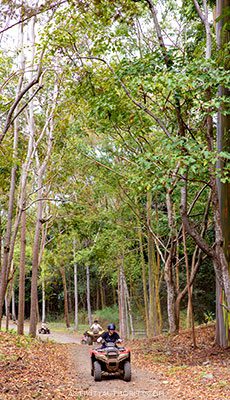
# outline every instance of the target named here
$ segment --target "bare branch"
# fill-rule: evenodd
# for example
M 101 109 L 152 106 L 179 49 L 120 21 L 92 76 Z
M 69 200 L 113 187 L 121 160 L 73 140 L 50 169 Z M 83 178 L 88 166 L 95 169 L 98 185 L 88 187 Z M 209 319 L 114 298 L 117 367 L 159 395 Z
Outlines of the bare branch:
M 195 6 L 197 12 L 203 24 L 204 23 L 205 25 L 205 18 L 204 14 L 203 14 L 201 9 L 197 0 L 193 0 L 193 2 Z
M 100 61 L 106 64 L 109 69 L 120 84 L 124 91 L 128 97 L 137 107 L 141 109 L 147 114 L 153 118 L 161 128 L 169 139 L 172 140 L 170 132 L 168 130 L 164 124 L 152 111 L 148 109 L 146 105 L 141 103 L 134 99 L 134 98 L 129 90 L 122 80 L 117 76 L 114 70 L 108 62 L 102 58 L 98 57 L 90 56 L 77 56 L 77 58 L 82 59 L 88 59 Z
M 44 48 L 40 56 L 40 60 L 36 77 L 24 87 L 24 88 L 17 96 L 8 113 L 4 128 L 3 129 L 2 133 L 0 135 L 0 143 L 2 142 L 12 122 L 12 117 L 15 110 L 17 106 L 23 97 L 35 84 L 39 83 L 41 75 L 42 75 L 42 58 L 45 50 Z
M 24 18 L 21 18 L 20 20 L 9 26 L 0 31 L 0 34 L 7 31 L 8 30 L 16 26 L 21 23 L 23 23 L 27 21 L 35 16 L 36 16 L 44 12 L 54 9 L 54 8 L 59 6 L 67 2 L 69 0 L 63 0 L 56 4 L 54 4 L 47 8 L 43 8 L 44 6 L 44 5 L 39 8 L 41 9 L 34 13 L 31 13 L 28 17 Z

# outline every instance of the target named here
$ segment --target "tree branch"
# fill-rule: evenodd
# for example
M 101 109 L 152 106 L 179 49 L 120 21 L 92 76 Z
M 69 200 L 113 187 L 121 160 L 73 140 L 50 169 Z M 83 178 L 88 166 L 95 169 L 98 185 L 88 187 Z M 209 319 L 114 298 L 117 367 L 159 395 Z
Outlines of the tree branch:
M 161 120 L 153 113 L 148 109 L 146 105 L 139 102 L 134 99 L 131 93 L 127 87 L 124 83 L 116 74 L 114 70 L 111 66 L 107 61 L 100 57 L 88 56 L 77 56 L 77 58 L 82 59 L 88 59 L 100 61 L 106 64 L 108 68 L 109 69 L 120 84 L 126 94 L 131 101 L 139 108 L 154 119 L 164 132 L 169 139 L 172 140 L 170 132 L 167 129 Z
M 42 74 L 42 59 L 44 52 L 44 48 L 40 56 L 40 60 L 36 77 L 29 83 L 24 87 L 24 88 L 17 96 L 8 113 L 6 120 L 5 125 L 1 134 L 0 135 L 0 145 L 3 140 L 12 122 L 12 117 L 15 110 L 17 106 L 23 97 L 35 84 L 39 83 L 40 78 Z
M 0 31 L 0 34 L 5 32 L 10 29 L 16 26 L 21 23 L 23 23 L 27 21 L 33 17 L 38 15 L 42 13 L 53 9 L 54 8 L 59 6 L 69 1 L 67 0 L 63 0 L 56 4 L 54 4 L 47 8 L 43 9 L 44 5 L 40 7 L 41 9 L 25 18 L 22 18 L 18 21 L 4 29 Z

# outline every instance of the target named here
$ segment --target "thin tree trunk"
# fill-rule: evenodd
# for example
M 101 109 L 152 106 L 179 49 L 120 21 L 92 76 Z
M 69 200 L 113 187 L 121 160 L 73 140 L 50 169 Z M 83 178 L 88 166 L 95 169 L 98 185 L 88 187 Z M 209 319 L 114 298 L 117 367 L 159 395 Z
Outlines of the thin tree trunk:
M 64 315 L 67 329 L 68 328 L 70 327 L 69 317 L 68 306 L 68 296 L 66 280 L 65 269 L 63 266 L 60 269 L 61 274 L 62 278 L 64 294 Z
M 10 267 L 13 257 L 14 247 L 20 222 L 23 203 L 24 203 L 24 193 L 29 164 L 31 163 L 31 154 L 28 152 L 27 155 L 27 168 L 22 172 L 20 202 L 19 200 L 18 214 L 15 221 L 15 226 L 11 241 L 12 212 L 12 208 L 13 200 L 14 192 L 13 194 L 15 183 L 13 182 L 15 179 L 16 168 L 14 166 L 15 172 L 12 171 L 12 175 L 10 195 L 9 202 L 9 215 L 6 233 L 5 238 L 5 247 L 4 251 L 3 264 L 1 272 L 0 287 L 0 326 L 1 328 L 2 310 L 3 304 L 9 272 Z M 39 66 L 38 71 L 36 78 L 32 77 L 32 81 L 22 89 L 23 77 L 24 79 L 25 62 L 23 52 L 21 52 L 20 66 L 19 67 L 22 72 L 19 82 L 15 100 L 13 104 L 8 113 L 6 122 L 2 133 L 0 136 L 0 142 L 2 141 L 13 120 L 13 113 L 18 114 L 17 109 L 19 103 L 22 98 L 31 88 L 34 85 L 39 81 L 42 72 L 41 65 L 42 53 Z M 19 40 L 21 51 L 23 48 L 23 24 L 20 24 Z M 17 117 L 16 117 L 14 121 L 14 129 L 17 136 L 17 129 L 18 131 L 17 122 Z M 33 140 L 31 132 L 29 139 L 30 146 L 28 146 L 28 151 L 31 146 Z
M 88 264 L 86 267 L 87 289 L 87 306 L 88 318 L 88 322 L 91 327 L 92 324 L 92 314 L 91 310 L 90 295 L 90 272 Z
M 104 309 L 105 307 L 105 297 L 104 292 L 103 281 L 100 281 L 100 289 L 101 305 L 101 309 Z
M 25 209 L 22 213 L 21 222 L 21 245 L 20 254 L 19 275 L 19 295 L 18 314 L 18 318 L 17 333 L 21 335 L 25 334 L 24 333 L 24 322 L 25 300 L 25 265 L 26 243 L 26 213 Z
M 12 321 L 16 321 L 17 317 L 16 319 L 16 313 L 15 300 L 15 296 L 14 281 L 12 281 L 12 296 L 11 303 L 12 307 L 11 309 L 12 317 Z
M 5 298 L 5 316 L 6 314 L 5 327 L 6 331 L 10 330 L 9 329 L 9 320 L 10 306 L 9 302 L 10 302 L 8 294 L 8 291 L 6 291 Z
M 156 269 L 156 275 L 155 279 L 156 285 L 156 301 L 157 321 L 157 326 L 158 332 L 156 333 L 160 334 L 162 331 L 162 315 L 160 297 L 160 286 L 161 282 L 160 273 L 160 255 L 158 251 L 157 250 Z M 156 205 L 155 209 L 156 215 L 156 222 L 157 228 L 159 222 L 158 209 L 157 198 L 156 201 Z
M 41 261 L 41 256 L 39 259 L 39 253 L 42 254 L 43 249 L 44 245 L 40 247 L 40 242 L 41 228 L 43 220 L 42 218 L 43 204 L 43 187 L 42 185 L 48 161 L 50 157 L 52 148 L 53 136 L 54 124 L 53 126 L 54 111 L 56 106 L 58 91 L 57 81 L 54 85 L 53 96 L 53 101 L 51 105 L 50 110 L 48 109 L 46 114 L 47 120 L 43 128 L 43 131 L 39 138 L 43 137 L 44 132 L 48 133 L 47 134 L 47 151 L 45 156 L 41 165 L 37 152 L 37 145 L 35 151 L 37 166 L 37 184 L 38 188 L 37 195 L 38 202 L 37 211 L 37 216 L 35 232 L 33 252 L 32 272 L 31 287 L 31 302 L 30 325 L 30 335 L 34 337 L 36 334 L 37 317 L 36 310 L 36 305 L 38 301 L 37 294 L 38 268 Z M 30 102 L 30 116 L 31 130 L 34 134 L 35 129 L 34 122 L 34 113 L 33 102 Z M 34 30 L 32 30 L 32 35 L 34 35 Z
M 100 291 L 97 285 L 96 292 L 96 310 L 99 310 L 100 306 Z
M 148 303 L 148 296 L 147 287 L 146 270 L 146 266 L 144 256 L 143 244 L 142 235 L 141 226 L 138 227 L 138 232 L 139 244 L 141 261 L 142 279 L 143 293 L 144 301 L 145 321 L 145 325 L 146 329 L 147 337 L 151 337 L 149 327 L 149 322 Z
M 223 348 L 230 346 L 230 319 L 229 315 L 230 311 L 230 296 L 228 295 L 230 276 L 230 228 L 229 224 L 230 218 L 230 183 L 228 182 L 223 183 L 219 179 L 218 184 L 218 192 L 220 212 L 220 220 L 223 238 L 223 247 L 221 250 L 225 253 L 221 257 L 225 263 L 223 277 L 223 284 L 225 291 L 221 296 L 221 291 L 220 282 L 217 281 L 217 285 L 216 310 L 217 314 L 216 335 L 216 342 Z M 223 16 L 217 21 L 217 45 L 220 50 L 224 48 L 224 46 L 230 42 L 230 33 L 227 27 L 230 23 L 230 18 L 228 10 L 230 9 L 230 0 L 217 0 L 217 17 Z M 230 114 L 225 112 L 228 106 L 223 106 L 223 104 L 218 113 L 217 132 L 217 143 L 218 151 L 230 152 Z M 230 90 L 220 85 L 219 90 L 219 97 L 230 98 Z M 217 167 L 222 172 L 226 161 L 219 160 Z M 226 73 L 229 72 L 229 66 L 226 59 L 225 67 Z
M 0 289 L 0 327 L 1 329 L 2 310 L 4 299 L 6 292 L 9 273 L 10 268 L 9 259 L 9 255 L 11 243 L 11 235 L 13 218 L 14 200 L 15 193 L 16 177 L 17 166 L 15 164 L 12 168 L 11 173 L 10 189 L 9 196 L 8 210 L 7 221 L 6 231 L 4 241 L 4 245 L 3 260 L 1 272 Z M 18 137 L 18 128 L 17 123 L 15 120 L 14 139 L 14 158 L 15 160 L 17 155 Z
M 165 263 L 164 276 L 167 287 L 167 307 L 169 326 L 170 333 L 174 334 L 179 331 L 179 321 L 176 317 L 176 300 L 175 285 L 173 273 L 173 263 L 176 257 L 176 246 L 175 223 L 174 219 L 172 202 L 171 195 L 171 190 L 168 190 L 166 194 L 166 200 L 168 217 L 168 221 L 170 232 L 170 241 L 171 243 L 169 253 Z
M 41 274 L 42 286 L 42 316 L 41 320 L 43 324 L 44 323 L 46 322 L 46 290 L 45 292 L 46 286 L 46 281 L 45 268 L 42 268 Z M 41 243 L 40 248 L 38 265 L 40 266 L 42 262 L 42 259 L 45 247 L 47 235 L 48 226 L 48 222 L 46 222 L 46 223 L 42 225 L 42 232 Z M 45 208 L 48 209 L 48 206 Z
M 71 277 L 68 273 L 68 294 L 69 292 L 68 301 L 68 306 L 69 312 L 71 315 L 73 310 L 72 299 L 71 293 L 72 291 L 72 286 Z
M 6 330 L 10 329 L 9 328 L 9 322 L 11 318 L 10 317 L 10 307 L 12 299 L 13 284 L 13 280 L 14 270 L 13 263 L 11 266 L 11 271 L 10 271 L 12 276 L 10 280 L 10 282 L 7 288 L 6 294 L 5 297 L 6 319 Z
M 42 323 L 46 323 L 46 301 L 45 286 L 45 281 L 43 276 L 42 283 Z
M 42 201 L 38 200 L 36 221 L 35 228 L 34 240 L 33 249 L 32 270 L 31 287 L 31 293 L 30 316 L 30 322 L 29 333 L 32 337 L 36 337 L 36 332 L 38 317 L 38 312 L 37 308 L 38 304 L 37 289 L 38 271 L 39 263 L 40 239 L 41 230 L 42 226 L 41 223 L 42 217 L 43 205 Z M 34 109 L 34 104 L 33 99 L 29 104 L 29 126 L 31 135 L 35 138 L 35 132 Z M 35 50 L 35 18 L 31 22 L 31 27 L 30 34 L 31 42 L 33 46 L 32 62 L 34 62 Z M 37 187 L 39 188 L 37 194 L 37 199 L 42 199 L 42 175 L 44 171 L 40 169 L 38 172 L 38 176 Z M 34 90 L 30 89 L 30 95 L 33 95 L 33 91 Z
M 122 338 L 126 339 L 127 337 L 126 315 L 126 305 L 125 296 L 124 277 L 123 262 L 123 258 L 122 256 L 120 260 L 119 277 L 119 285 L 118 289 L 119 293 L 119 324 L 120 334 Z
M 129 291 L 127 285 L 127 283 L 125 278 L 124 276 L 125 293 L 127 305 L 127 312 L 129 319 L 131 334 L 131 338 L 134 338 L 135 334 L 133 322 L 132 312 L 130 298 Z
M 0 207 L 0 273 L 1 275 L 2 261 L 2 218 L 1 213 L 2 211 Z
M 38 301 L 37 292 L 38 268 L 39 264 L 40 237 L 41 233 L 41 227 L 42 213 L 43 205 L 41 200 L 39 200 L 38 203 L 36 223 L 34 239 L 33 252 L 32 268 L 31 289 L 31 296 L 30 319 L 30 324 L 29 333 L 32 337 L 36 337 L 36 330 L 38 317 L 37 312 L 37 305 Z M 42 195 L 41 189 L 38 192 L 38 198 L 41 199 L 41 193 Z M 37 186 L 41 188 L 41 179 L 40 178 Z
M 77 331 L 78 331 L 78 268 L 76 260 L 76 241 L 74 238 L 73 244 L 73 248 L 74 266 L 74 307 L 75 305 L 74 312 L 74 330 Z
M 192 325 L 192 335 L 194 348 L 196 348 L 196 340 L 194 322 L 193 312 L 192 295 L 190 283 L 190 276 L 188 259 L 186 243 L 186 238 L 185 229 L 183 225 L 182 229 L 183 241 L 184 253 L 185 257 L 186 273 L 186 277 L 188 289 L 188 303 L 190 308 L 190 312 Z
M 155 250 L 154 242 L 152 236 L 150 232 L 150 230 L 148 230 L 148 253 L 149 287 L 149 336 L 157 335 L 156 334 L 157 321 L 156 302 L 156 285 L 154 280 L 155 276 L 156 263 Z M 147 224 L 151 229 L 151 216 L 152 200 L 152 196 L 150 192 L 147 192 Z

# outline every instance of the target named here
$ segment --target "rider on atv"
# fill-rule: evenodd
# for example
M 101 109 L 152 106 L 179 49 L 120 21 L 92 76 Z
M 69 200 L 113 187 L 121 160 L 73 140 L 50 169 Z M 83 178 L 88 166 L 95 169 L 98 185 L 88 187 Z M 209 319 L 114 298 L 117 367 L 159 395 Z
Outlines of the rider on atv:
M 99 323 L 97 319 L 95 319 L 93 324 L 91 325 L 90 330 L 95 334 L 97 334 L 101 331 L 103 331 L 103 329 Z
M 106 347 L 105 342 L 110 342 L 117 343 L 122 341 L 120 338 L 119 334 L 115 331 L 116 327 L 115 324 L 111 323 L 107 326 L 108 331 L 103 333 L 97 340 L 98 343 L 102 342 L 102 348 Z

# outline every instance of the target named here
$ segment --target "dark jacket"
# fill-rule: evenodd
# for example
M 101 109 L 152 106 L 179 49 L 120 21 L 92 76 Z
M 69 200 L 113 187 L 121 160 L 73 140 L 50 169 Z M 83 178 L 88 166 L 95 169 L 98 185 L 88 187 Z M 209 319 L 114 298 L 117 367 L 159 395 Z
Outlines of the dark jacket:
M 109 335 L 109 332 L 104 332 L 101 336 L 103 340 L 105 340 L 107 342 L 111 342 L 115 343 L 119 338 L 120 340 L 120 337 L 118 333 L 117 332 L 113 332 L 112 335 Z

